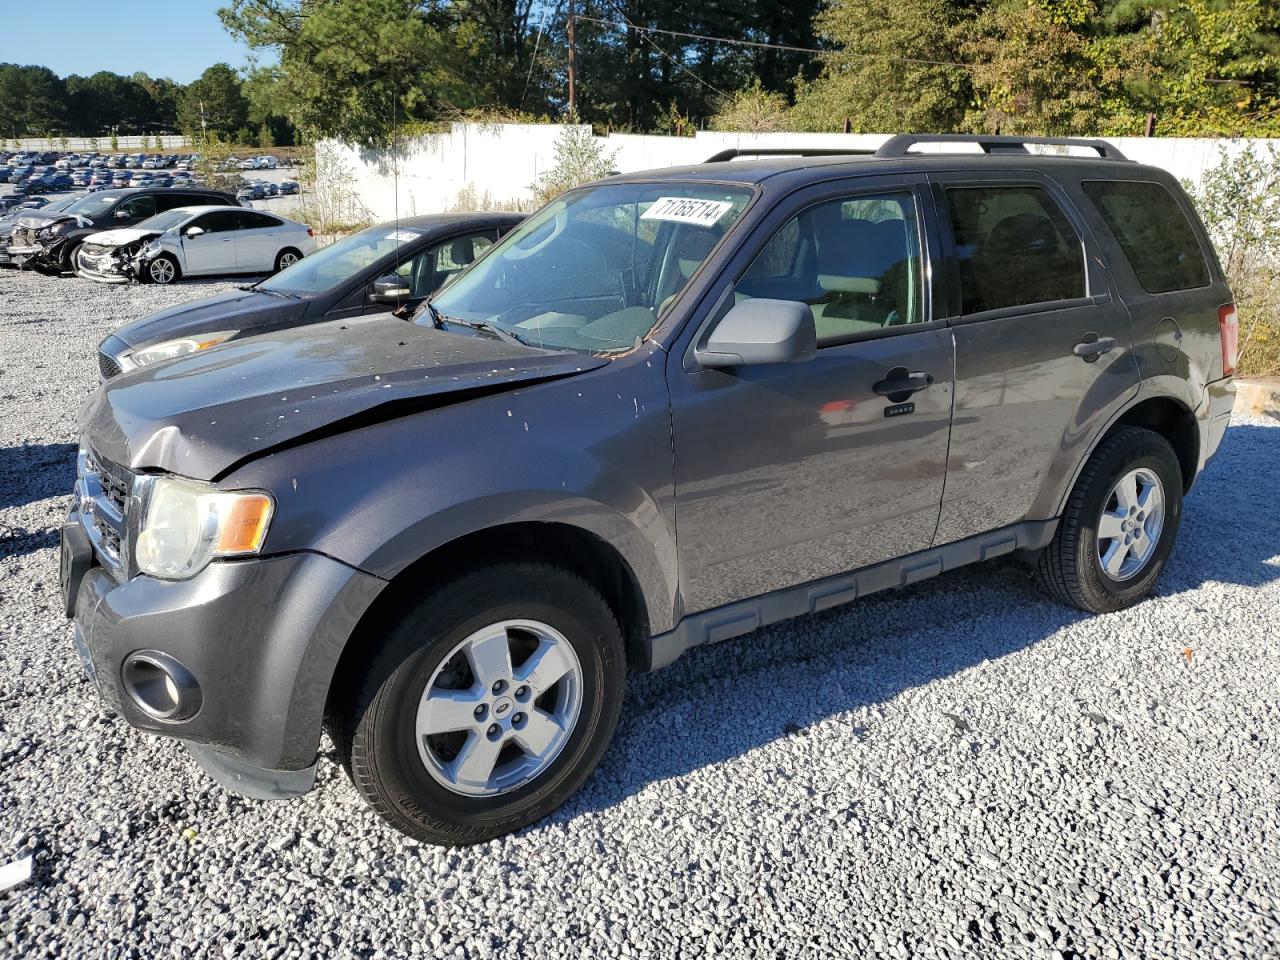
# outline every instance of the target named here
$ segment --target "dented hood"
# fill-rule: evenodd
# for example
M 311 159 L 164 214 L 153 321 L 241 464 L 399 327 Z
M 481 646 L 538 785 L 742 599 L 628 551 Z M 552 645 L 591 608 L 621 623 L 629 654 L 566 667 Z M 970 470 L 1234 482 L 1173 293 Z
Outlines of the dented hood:
M 161 231 L 151 230 L 145 230 L 134 227 L 130 228 L 119 228 L 96 233 L 86 242 L 96 246 L 107 247 L 120 247 L 141 240 L 159 236 Z
M 577 353 L 556 353 L 509 343 L 465 330 L 458 332 L 422 327 L 383 314 L 294 328 L 230 342 L 215 348 L 140 369 L 105 382 L 80 412 L 85 442 L 107 459 L 135 470 L 160 470 L 202 480 L 214 480 L 234 466 L 275 449 L 376 420 L 387 419 L 471 397 L 598 368 L 608 360 Z

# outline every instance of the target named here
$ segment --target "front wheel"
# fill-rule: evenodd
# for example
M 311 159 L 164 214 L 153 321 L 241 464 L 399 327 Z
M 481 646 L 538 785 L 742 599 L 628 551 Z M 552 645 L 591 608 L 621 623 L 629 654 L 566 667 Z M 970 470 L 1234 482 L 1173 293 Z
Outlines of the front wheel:
M 450 845 L 472 844 L 501 836 L 548 816 L 576 791 L 599 762 L 616 725 L 623 694 L 625 659 L 621 632 L 615 616 L 600 594 L 576 574 L 543 564 L 515 563 L 495 566 L 460 577 L 405 610 L 390 627 L 371 663 L 333 714 L 334 739 L 353 783 L 373 809 L 399 830 L 419 840 Z
M 1113 612 L 1131 605 L 1149 593 L 1167 562 L 1175 541 L 1181 515 L 1183 480 L 1176 455 L 1166 439 L 1151 430 L 1124 426 L 1108 436 L 1091 456 L 1073 490 L 1053 540 L 1041 553 L 1036 564 L 1039 578 L 1046 591 L 1063 602 L 1093 613 Z
M 147 263 L 143 271 L 143 276 L 147 281 L 162 285 L 166 285 L 174 282 L 180 277 L 180 271 L 176 260 L 168 254 L 160 254 Z

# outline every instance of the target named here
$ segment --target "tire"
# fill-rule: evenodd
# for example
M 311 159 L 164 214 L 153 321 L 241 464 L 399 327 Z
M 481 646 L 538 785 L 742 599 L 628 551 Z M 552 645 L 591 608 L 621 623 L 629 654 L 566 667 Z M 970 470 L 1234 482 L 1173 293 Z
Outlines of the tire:
M 339 756 L 361 796 L 388 823 L 417 840 L 453 846 L 479 843 L 514 831 L 548 816 L 576 792 L 599 762 L 616 728 L 625 682 L 625 653 L 618 621 L 602 596 L 581 577 L 556 567 L 534 563 L 508 563 L 465 574 L 403 609 L 365 670 L 335 706 L 330 723 Z M 545 716 L 569 703 L 575 690 L 578 707 L 555 749 L 538 758 L 525 749 L 516 726 L 525 711 L 542 710 L 538 730 L 545 730 Z M 496 697 L 497 684 L 482 683 L 478 655 L 456 653 L 460 645 L 496 629 L 510 654 L 508 686 Z M 542 694 L 532 675 L 526 688 L 520 673 L 536 660 L 519 652 L 531 643 L 569 646 L 558 654 L 577 663 Z M 465 717 L 466 729 L 437 735 L 426 734 L 427 705 L 447 687 L 468 698 L 454 717 Z M 488 781 L 450 782 L 449 767 L 462 765 L 463 750 L 499 750 Z M 557 635 L 558 640 L 521 632 L 530 624 Z M 472 706 L 478 689 L 488 713 Z M 509 778 L 506 787 L 491 786 L 504 776 Z
M 279 252 L 275 261 L 274 272 L 277 273 L 301 259 L 303 255 L 297 250 L 293 248 L 287 248 Z
M 141 282 L 166 285 L 177 281 L 181 276 L 181 270 L 175 258 L 166 253 L 162 253 L 150 260 L 141 272 Z M 163 265 L 168 264 L 168 269 Z
M 1122 427 L 1106 437 L 1089 459 L 1072 492 L 1052 542 L 1040 553 L 1036 564 L 1038 577 L 1046 592 L 1059 601 L 1092 613 L 1107 613 L 1126 608 L 1148 595 L 1164 568 L 1174 546 L 1181 516 L 1183 479 L 1179 462 L 1168 440 L 1153 431 L 1136 427 Z M 1150 536 L 1155 510 L 1126 510 L 1115 495 L 1121 479 L 1135 478 L 1136 499 L 1131 490 L 1125 499 L 1138 500 L 1154 491 L 1163 498 L 1158 532 Z
M 78 264 L 78 256 L 83 242 L 76 242 L 66 248 L 61 259 L 60 272 L 69 272 L 73 273 L 77 270 Z

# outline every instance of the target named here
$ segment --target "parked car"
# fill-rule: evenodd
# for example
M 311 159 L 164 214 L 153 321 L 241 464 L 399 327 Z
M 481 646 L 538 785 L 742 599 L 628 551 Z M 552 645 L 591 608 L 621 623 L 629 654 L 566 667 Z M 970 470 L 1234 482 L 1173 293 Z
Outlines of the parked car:
M 98 362 L 103 380 L 162 358 L 234 339 L 287 328 L 395 310 L 406 316 L 434 291 L 454 277 L 522 219 L 522 213 L 461 213 L 410 218 L 373 227 L 328 245 L 269 278 L 237 292 L 181 304 L 131 322 L 114 331 L 99 345 Z
M 113 283 L 135 280 L 167 285 L 185 276 L 193 276 L 277 272 L 293 265 L 315 249 L 314 233 L 307 225 L 258 211 L 226 206 L 190 206 L 171 209 L 129 228 L 105 231 L 87 239 L 76 254 L 77 272 L 83 277 Z
M 605 753 L 623 701 L 626 668 L 655 669 L 690 649 L 1019 549 L 1029 554 L 1049 595 L 1090 612 L 1112 612 L 1145 598 L 1171 556 L 1186 492 L 1219 448 L 1232 409 L 1237 327 L 1231 291 L 1189 200 L 1168 172 L 1129 162 L 1104 141 L 1052 141 L 1099 157 L 1035 156 L 1027 139 L 896 137 L 870 157 L 777 157 L 613 177 L 557 197 L 422 306 L 414 325 L 381 314 L 259 334 L 108 380 L 84 407 L 76 493 L 62 535 L 63 594 L 87 668 L 110 708 L 135 727 L 183 739 L 206 771 L 237 792 L 276 798 L 310 790 L 325 723 L 359 793 L 392 825 L 421 840 L 462 845 L 491 839 L 543 818 L 576 791 Z M 975 143 L 990 154 L 916 153 L 921 139 Z
M 266 196 L 266 192 L 263 184 L 259 182 L 244 185 L 236 191 L 236 199 L 243 202 L 264 199 Z
M 77 201 L 81 195 L 74 194 L 51 201 L 44 197 L 25 197 L 0 198 L 0 266 L 10 267 L 16 265 L 8 250 L 11 235 L 19 219 L 36 210 L 52 213 L 68 207 Z M 10 200 L 16 201 L 12 203 L 5 203 Z
M 51 214 L 33 213 L 20 219 L 12 236 L 8 252 L 12 257 L 39 269 L 66 272 L 74 269 L 74 255 L 80 244 L 92 235 L 108 229 L 132 226 L 157 214 L 183 205 L 238 205 L 232 196 L 212 190 L 144 189 L 121 189 L 117 188 L 91 193 L 64 209 Z
M 286 179 L 279 183 L 279 193 L 282 195 L 297 195 L 300 191 L 300 185 L 298 181 L 290 179 Z
M 13 173 L 13 171 L 11 167 L 7 165 L 0 165 L 0 183 L 8 183 Z

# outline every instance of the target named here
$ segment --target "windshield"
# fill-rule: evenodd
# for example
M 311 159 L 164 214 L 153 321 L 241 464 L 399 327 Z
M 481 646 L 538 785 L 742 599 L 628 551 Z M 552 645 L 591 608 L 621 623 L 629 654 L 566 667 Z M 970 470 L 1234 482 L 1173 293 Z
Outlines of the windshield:
M 133 229 L 158 232 L 164 232 L 182 224 L 193 216 L 190 212 L 179 209 L 175 209 L 151 217 L 137 224 Z
M 322 248 L 257 285 L 264 291 L 303 297 L 315 296 L 328 290 L 400 248 L 419 239 L 424 232 L 415 228 L 385 224 L 353 235 Z
M 110 209 L 119 200 L 118 196 L 98 194 L 89 194 L 68 206 L 65 212 L 74 213 L 90 219 L 95 219 Z
M 748 188 L 709 184 L 667 182 L 608 184 L 576 190 L 554 201 L 509 234 L 494 250 L 436 295 L 432 302 L 438 316 L 498 326 L 532 345 L 597 353 L 630 349 L 648 333 L 746 207 L 753 194 Z M 430 310 L 416 316 L 417 323 L 431 323 Z

